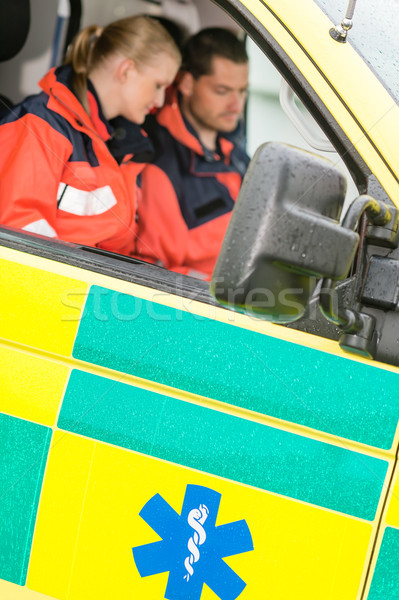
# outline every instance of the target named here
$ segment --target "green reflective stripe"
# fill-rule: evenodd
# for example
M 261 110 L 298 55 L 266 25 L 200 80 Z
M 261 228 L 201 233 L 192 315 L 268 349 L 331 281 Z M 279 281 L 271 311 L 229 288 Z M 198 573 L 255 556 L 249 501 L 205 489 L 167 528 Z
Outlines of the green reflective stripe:
M 387 470 L 387 462 L 378 459 L 216 411 L 210 409 L 79 371 L 72 371 L 58 422 L 59 428 L 199 470 L 344 513 L 370 520 L 374 517 Z
M 95 286 L 91 288 L 75 344 L 73 354 L 76 358 L 194 393 L 380 448 L 389 449 L 392 445 L 399 417 L 399 375 L 394 373 L 253 332 Z
M 390 528 L 388 527 L 385 531 L 370 589 L 368 600 L 398 600 L 399 596 L 399 529 Z
M 0 450 L 0 578 L 20 585 L 25 584 L 34 527 L 43 477 L 51 436 L 51 429 L 13 417 L 0 414 L 0 437 L 1 441 Z

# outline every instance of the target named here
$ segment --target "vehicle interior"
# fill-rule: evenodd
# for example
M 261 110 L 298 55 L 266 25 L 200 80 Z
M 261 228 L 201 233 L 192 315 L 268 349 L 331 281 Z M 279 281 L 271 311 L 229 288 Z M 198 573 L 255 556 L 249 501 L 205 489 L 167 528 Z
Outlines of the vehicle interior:
M 187 36 L 209 25 L 231 27 L 246 40 L 250 61 L 250 83 L 245 117 L 247 150 L 252 159 L 251 174 L 242 190 L 211 285 L 194 278 L 167 271 L 160 267 L 98 249 L 58 241 L 0 226 L 1 245 L 137 283 L 162 291 L 212 304 L 222 304 L 250 315 L 339 341 L 342 349 L 399 366 L 399 350 L 393 326 L 396 322 L 397 238 L 397 211 L 376 179 L 369 171 L 336 123 L 295 67 L 289 68 L 273 38 L 241 14 L 238 7 L 229 14 L 223 10 L 223 1 L 199 0 L 88 0 L 13 0 L 0 6 L 0 24 L 3 50 L 0 56 L 0 111 L 9 110 L 24 97 L 37 92 L 37 80 L 52 66 L 60 64 L 70 41 L 79 29 L 91 23 L 103 24 L 134 13 L 147 14 L 172 20 Z M 238 223 L 246 218 L 253 197 L 255 204 L 251 209 L 259 222 L 264 212 L 265 197 L 253 193 L 253 188 L 260 185 L 283 196 L 277 185 L 277 176 L 283 168 L 302 174 L 310 170 L 331 172 L 337 187 L 326 190 L 322 182 L 316 190 L 317 201 L 308 198 L 303 188 L 293 188 L 291 204 L 282 196 L 268 223 L 262 222 L 269 232 L 279 219 L 283 205 L 286 223 L 291 220 L 300 231 L 296 263 L 277 235 L 263 237 L 252 221 L 249 243 L 257 252 L 255 262 L 239 260 L 243 246 L 231 257 L 231 241 L 242 237 Z M 266 281 L 275 296 L 283 289 L 300 289 L 301 293 L 292 293 L 286 303 L 272 302 L 265 292 Z M 228 298 L 226 290 L 237 287 L 237 281 L 245 283 L 245 297 Z M 306 232 L 312 227 L 318 230 L 317 242 L 307 240 Z M 276 177 L 266 171 L 265 166 L 273 157 Z M 247 301 L 248 292 L 260 288 L 264 291 Z M 217 280 L 223 276 L 228 283 L 219 289 Z M 226 267 L 226 258 L 237 265 L 235 270 Z M 304 198 L 302 206 L 298 206 L 297 198 Z M 331 210 L 331 195 L 336 199 Z M 381 268 L 385 274 L 381 286 Z

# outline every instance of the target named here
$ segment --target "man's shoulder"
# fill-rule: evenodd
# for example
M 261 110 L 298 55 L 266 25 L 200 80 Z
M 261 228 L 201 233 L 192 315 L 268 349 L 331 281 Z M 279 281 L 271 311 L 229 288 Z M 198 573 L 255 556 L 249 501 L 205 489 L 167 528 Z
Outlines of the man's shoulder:
M 174 163 L 188 160 L 189 152 L 188 148 L 177 137 L 173 135 L 173 130 L 160 123 L 156 115 L 151 114 L 147 117 L 143 127 L 151 140 L 154 147 L 154 157 L 152 162 L 166 169 L 174 167 Z
M 175 130 L 176 129 L 175 124 L 176 116 L 173 114 L 176 110 L 164 105 L 157 113 L 149 114 L 144 123 L 143 128 L 149 136 L 155 140 L 160 139 L 176 139 Z
M 155 140 L 166 135 L 171 136 L 170 132 L 164 126 L 159 123 L 158 118 L 158 114 L 151 114 L 147 116 L 145 121 L 143 125 L 143 128 L 146 132 L 150 138 Z

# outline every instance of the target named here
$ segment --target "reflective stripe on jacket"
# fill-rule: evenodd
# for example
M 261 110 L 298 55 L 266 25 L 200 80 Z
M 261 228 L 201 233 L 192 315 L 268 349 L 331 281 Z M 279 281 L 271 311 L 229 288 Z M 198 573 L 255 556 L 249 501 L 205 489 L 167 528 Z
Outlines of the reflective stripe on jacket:
M 131 254 L 134 249 L 136 201 L 136 179 L 144 165 L 131 160 L 134 147 L 129 146 L 129 156 L 115 160 L 107 144 L 114 129 L 103 117 L 94 89 L 90 85 L 88 94 L 91 116 L 86 113 L 70 86 L 71 70 L 67 65 L 51 71 L 39 82 L 43 92 L 28 98 L 10 111 L 0 124 L 0 223 L 51 237 L 86 245 L 94 246 L 124 254 Z
M 177 96 L 174 95 L 155 117 L 151 117 L 146 124 L 147 131 L 155 147 L 155 159 L 152 164 L 147 165 L 141 174 L 142 194 L 138 207 L 137 255 L 144 260 L 162 265 L 172 270 L 207 278 L 211 275 L 249 160 L 243 148 L 226 135 L 219 136 L 220 155 L 204 149 L 195 133 L 184 119 L 178 105 Z

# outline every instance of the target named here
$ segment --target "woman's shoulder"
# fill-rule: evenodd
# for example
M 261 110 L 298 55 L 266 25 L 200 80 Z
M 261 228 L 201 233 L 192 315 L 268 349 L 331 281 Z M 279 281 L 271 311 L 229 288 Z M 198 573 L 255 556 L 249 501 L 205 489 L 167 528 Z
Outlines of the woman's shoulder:
M 46 112 L 46 105 L 49 97 L 43 92 L 40 93 L 29 96 L 19 103 L 8 107 L 1 112 L 0 117 L 0 125 L 18 120 L 26 115 L 33 114 L 40 116 L 43 116 Z
M 40 127 L 40 122 L 45 122 L 57 129 L 61 127 L 63 134 L 68 129 L 67 120 L 61 111 L 55 111 L 51 105 L 52 88 L 55 84 L 62 88 L 65 88 L 67 93 L 71 93 L 63 82 L 60 84 L 55 76 L 55 68 L 48 72 L 38 84 L 42 89 L 37 93 L 29 96 L 17 104 L 9 107 L 0 114 L 0 125 L 16 122 L 21 119 L 27 120 L 30 116 L 34 117 L 33 122 L 37 122 Z
M 15 135 L 20 130 L 26 130 L 35 135 L 56 133 L 61 134 L 62 138 L 69 144 L 74 144 L 74 139 L 77 133 L 70 122 L 64 116 L 49 108 L 49 97 L 47 93 L 43 91 L 37 94 L 29 96 L 19 103 L 5 110 L 0 116 L 0 130 L 14 131 Z

